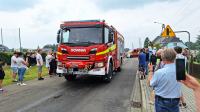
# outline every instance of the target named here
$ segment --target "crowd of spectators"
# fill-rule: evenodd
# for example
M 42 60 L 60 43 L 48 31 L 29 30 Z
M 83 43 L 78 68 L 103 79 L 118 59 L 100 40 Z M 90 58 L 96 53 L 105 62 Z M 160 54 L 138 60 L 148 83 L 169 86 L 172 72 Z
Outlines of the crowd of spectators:
M 186 80 L 177 80 L 176 76 L 181 74 L 177 74 L 176 70 L 176 66 L 179 66 L 175 64 L 177 58 L 178 59 L 184 59 L 186 63 L 185 62 L 185 66 L 186 66 L 188 59 L 187 51 L 183 50 L 179 47 L 175 47 L 174 49 L 170 48 L 165 48 L 157 50 L 157 52 L 151 51 L 150 52 L 147 48 L 145 49 L 141 49 L 138 57 L 139 61 L 139 68 L 140 78 L 141 80 L 145 79 L 146 75 L 148 75 L 148 77 L 147 82 L 152 89 L 152 91 L 150 99 L 150 103 L 155 105 L 155 112 L 180 112 L 179 108 L 182 107 L 187 108 L 187 106 L 182 92 L 181 89 L 182 84 L 183 84 L 190 88 L 194 90 L 194 93 L 196 102 L 197 112 L 200 112 L 200 107 L 199 109 L 200 101 L 200 85 L 198 81 L 193 77 L 187 73 L 186 78 Z

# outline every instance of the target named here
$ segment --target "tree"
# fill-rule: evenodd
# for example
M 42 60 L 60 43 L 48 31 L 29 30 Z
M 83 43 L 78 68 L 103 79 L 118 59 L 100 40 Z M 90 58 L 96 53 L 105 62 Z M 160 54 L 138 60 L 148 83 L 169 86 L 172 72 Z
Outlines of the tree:
M 147 36 L 144 42 L 144 48 L 148 48 L 149 44 L 150 41 L 148 37 Z
M 153 42 L 149 41 L 149 45 L 147 46 L 151 46 L 152 50 L 154 46 L 153 43 Z
M 157 48 L 155 49 L 161 49 L 161 44 L 158 43 L 153 46 Z
M 197 39 L 195 43 L 196 45 L 196 49 L 199 50 L 200 50 L 200 35 L 199 36 L 198 34 Z
M 44 46 L 43 49 L 53 49 L 51 50 L 56 51 L 57 49 L 57 45 L 56 44 L 50 45 L 52 44 L 48 44 Z
M 196 43 L 190 42 L 185 42 L 185 45 L 192 50 L 196 50 Z

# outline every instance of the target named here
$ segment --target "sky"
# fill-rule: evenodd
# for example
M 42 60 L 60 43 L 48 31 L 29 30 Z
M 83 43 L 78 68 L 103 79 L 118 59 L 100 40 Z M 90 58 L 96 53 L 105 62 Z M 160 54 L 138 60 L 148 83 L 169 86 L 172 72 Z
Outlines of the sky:
M 78 20 L 104 19 L 108 24 L 113 26 L 124 36 L 125 40 L 125 47 L 132 48 L 142 47 L 144 39 L 148 36 L 150 40 L 152 40 L 161 33 L 161 24 L 153 23 L 156 22 L 163 23 L 171 26 L 174 31 L 186 30 L 191 33 L 191 39 L 194 43 L 198 34 L 200 34 L 200 24 L 199 20 L 200 16 L 200 0 L 55 0 L 57 1 L 49 0 L 0 0 L 0 27 L 2 27 L 4 44 L 10 48 L 19 48 L 18 31 L 20 27 L 21 32 L 22 48 L 37 48 L 38 46 L 42 47 L 47 44 L 56 44 L 56 33 L 59 28 L 59 24 L 63 21 Z M 177 34 L 185 43 L 188 39 L 187 34 Z M 141 40 L 141 44 L 139 44 L 139 40 Z

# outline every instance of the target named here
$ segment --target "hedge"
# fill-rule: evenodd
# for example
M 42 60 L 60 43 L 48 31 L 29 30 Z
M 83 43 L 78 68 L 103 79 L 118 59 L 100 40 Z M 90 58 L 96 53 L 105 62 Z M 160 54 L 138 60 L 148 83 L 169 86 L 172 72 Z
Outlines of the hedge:
M 12 54 L 10 53 L 0 52 L 0 61 L 3 61 L 4 65 L 5 63 L 9 65 L 11 64 L 11 60 Z
M 8 65 L 12 64 L 11 63 L 11 58 L 13 54 L 14 53 L 10 53 L 0 52 L 0 61 L 2 61 L 4 65 L 6 63 Z M 44 62 L 45 60 L 46 55 L 47 57 L 47 53 L 43 52 L 41 55 L 43 59 Z M 30 64 L 32 65 L 31 62 Z M 35 64 L 34 62 L 33 64 Z

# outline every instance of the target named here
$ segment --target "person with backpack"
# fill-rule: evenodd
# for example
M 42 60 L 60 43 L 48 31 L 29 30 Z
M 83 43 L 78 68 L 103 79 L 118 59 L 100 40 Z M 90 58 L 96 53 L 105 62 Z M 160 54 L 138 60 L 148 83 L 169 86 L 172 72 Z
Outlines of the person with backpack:
M 139 70 L 138 70 L 140 74 L 140 78 L 141 80 L 145 79 L 145 73 L 146 59 L 146 54 L 144 53 L 144 49 L 141 49 L 138 57 L 139 63 Z

